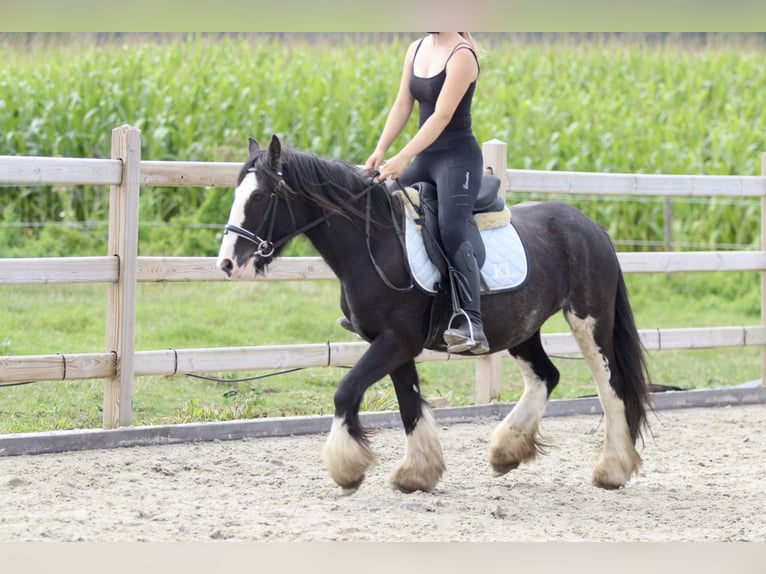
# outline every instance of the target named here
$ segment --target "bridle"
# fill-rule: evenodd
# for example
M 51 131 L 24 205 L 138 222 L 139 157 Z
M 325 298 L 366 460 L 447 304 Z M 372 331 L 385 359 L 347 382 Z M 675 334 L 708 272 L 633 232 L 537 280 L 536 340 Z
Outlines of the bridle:
M 276 250 L 296 236 L 327 219 L 325 218 L 296 230 L 274 243 L 272 239 L 280 197 L 276 192 L 271 192 L 265 214 L 258 232 L 268 220 L 269 224 L 266 239 L 262 238 L 257 234 L 237 225 L 228 223 L 224 227 L 224 235 L 230 232 L 254 244 L 256 248 L 250 257 L 267 258 L 272 257 Z M 276 174 L 280 177 L 276 188 L 281 189 L 288 188 L 283 177 L 282 162 L 280 159 L 276 168 Z M 295 217 L 289 202 L 285 200 L 294 228 L 296 227 Z M 252 167 L 247 171 L 254 172 L 256 168 Z
M 224 227 L 224 234 L 231 232 L 240 237 L 256 245 L 256 249 L 250 257 L 268 258 L 272 256 L 276 250 L 288 242 L 295 237 L 309 230 L 326 221 L 336 214 L 332 212 L 327 213 L 315 220 L 299 228 L 295 228 L 296 226 L 295 219 L 289 201 L 285 201 L 289 213 L 293 222 L 294 230 L 277 241 L 272 241 L 273 230 L 275 218 L 280 198 L 278 194 L 272 193 L 267 207 L 267 211 L 271 211 L 271 220 L 266 238 L 265 239 L 239 226 L 232 224 L 226 224 Z
M 265 215 L 256 233 L 250 231 L 238 225 L 227 223 L 224 227 L 224 235 L 230 232 L 254 244 L 256 248 L 250 257 L 266 259 L 274 255 L 275 251 L 295 237 L 327 221 L 338 213 L 330 211 L 316 219 L 298 228 L 290 201 L 285 200 L 285 204 L 290 215 L 294 230 L 275 242 L 272 238 L 281 195 L 273 191 L 270 195 Z M 373 184 L 367 187 L 357 194 L 356 198 L 367 196 L 365 231 L 368 252 L 372 263 L 378 275 L 389 288 L 398 291 L 408 291 L 414 288 L 414 283 L 412 279 L 406 287 L 398 287 L 392 284 L 378 264 L 373 256 L 370 242 L 371 232 L 370 228 L 371 190 L 380 185 L 373 177 Z M 275 169 L 276 173 L 279 177 L 277 189 L 290 189 L 283 177 L 282 161 L 280 160 Z M 389 197 L 389 205 L 397 236 L 404 251 L 404 246 L 402 232 L 397 223 Z M 261 238 L 258 233 L 268 220 L 268 226 L 266 238 Z M 256 168 L 252 167 L 247 171 L 254 172 Z

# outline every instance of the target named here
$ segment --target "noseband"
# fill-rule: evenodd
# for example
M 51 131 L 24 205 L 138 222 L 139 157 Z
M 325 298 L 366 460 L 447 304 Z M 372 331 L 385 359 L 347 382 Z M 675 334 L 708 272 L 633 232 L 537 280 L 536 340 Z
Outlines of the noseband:
M 274 244 L 270 241 L 261 238 L 255 234 L 239 226 L 231 224 L 227 224 L 224 226 L 225 236 L 229 231 L 240 237 L 255 244 L 256 248 L 252 256 L 255 256 L 265 258 L 273 255 L 275 248 Z

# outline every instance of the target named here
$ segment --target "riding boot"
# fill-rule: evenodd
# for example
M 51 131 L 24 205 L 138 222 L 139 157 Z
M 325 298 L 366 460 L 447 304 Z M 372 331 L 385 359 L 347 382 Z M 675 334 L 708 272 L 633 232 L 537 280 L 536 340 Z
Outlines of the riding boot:
M 358 335 L 355 330 L 351 321 L 346 316 L 342 316 L 337 319 L 338 325 L 356 335 Z
M 452 283 L 452 288 L 456 290 L 463 313 L 454 317 L 444 335 L 444 339 L 448 346 L 447 351 L 451 353 L 458 353 L 468 351 L 474 354 L 481 354 L 489 352 L 489 345 L 483 330 L 480 308 L 480 272 L 479 267 L 472 244 L 467 241 L 461 244 L 451 261 L 455 274 Z

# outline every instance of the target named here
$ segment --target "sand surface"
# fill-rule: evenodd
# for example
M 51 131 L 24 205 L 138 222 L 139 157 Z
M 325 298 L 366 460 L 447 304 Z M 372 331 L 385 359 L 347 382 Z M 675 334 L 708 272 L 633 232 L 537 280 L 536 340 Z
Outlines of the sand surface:
M 403 432 L 398 429 L 377 431 L 372 440 L 379 461 L 355 495 L 343 497 L 319 461 L 324 435 L 120 449 L 0 458 L 0 541 L 41 540 L 66 541 L 204 541 L 217 540 L 288 541 L 766 541 L 766 405 L 661 411 L 651 417 L 652 433 L 639 448 L 645 467 L 623 490 L 605 491 L 591 486 L 590 475 L 602 440 L 603 424 L 599 416 L 544 418 L 542 429 L 551 447 L 547 455 L 500 478 L 494 478 L 486 461 L 488 438 L 497 421 L 489 420 L 438 427 L 448 469 L 434 493 L 403 494 L 390 489 L 386 478 L 403 454 Z

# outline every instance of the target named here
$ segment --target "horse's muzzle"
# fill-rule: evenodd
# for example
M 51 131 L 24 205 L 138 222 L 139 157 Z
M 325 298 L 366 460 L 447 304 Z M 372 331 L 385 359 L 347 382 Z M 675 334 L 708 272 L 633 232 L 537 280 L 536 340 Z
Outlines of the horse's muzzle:
M 224 272 L 225 272 L 228 278 L 231 278 L 234 265 L 233 261 L 229 258 L 224 258 L 218 263 L 218 267 Z

